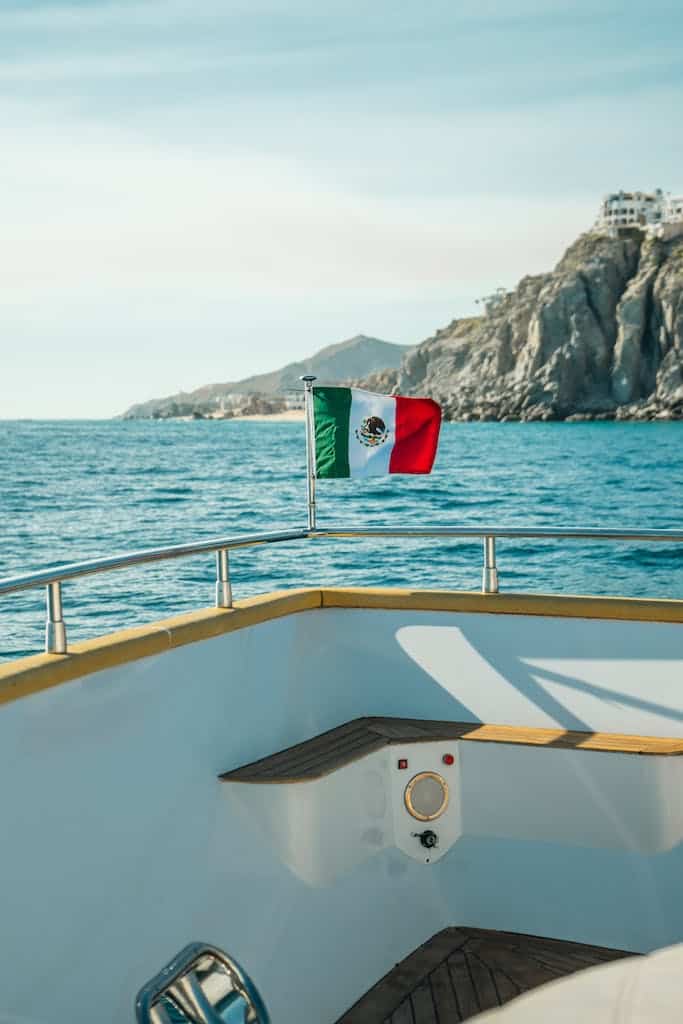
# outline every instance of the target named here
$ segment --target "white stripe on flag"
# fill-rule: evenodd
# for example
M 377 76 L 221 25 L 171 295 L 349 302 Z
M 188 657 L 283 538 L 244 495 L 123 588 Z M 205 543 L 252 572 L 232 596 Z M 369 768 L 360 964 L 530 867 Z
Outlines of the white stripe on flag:
M 350 476 L 357 477 L 388 474 L 390 457 L 395 443 L 395 428 L 396 402 L 394 398 L 351 388 L 352 396 L 349 427 L 349 458 Z M 381 420 L 384 427 L 377 436 L 383 438 L 377 445 L 369 444 L 367 435 L 364 439 L 362 428 L 372 416 Z M 377 428 L 379 424 L 369 424 Z

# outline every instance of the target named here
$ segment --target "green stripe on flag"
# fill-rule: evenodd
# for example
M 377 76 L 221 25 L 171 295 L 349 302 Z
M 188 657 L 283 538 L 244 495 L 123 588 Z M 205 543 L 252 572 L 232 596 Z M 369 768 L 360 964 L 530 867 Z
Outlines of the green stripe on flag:
M 349 442 L 349 427 L 351 403 L 351 392 L 350 388 L 330 387 L 315 387 L 313 391 L 313 399 L 315 438 L 316 476 L 320 478 L 329 478 L 350 477 L 348 448 Z

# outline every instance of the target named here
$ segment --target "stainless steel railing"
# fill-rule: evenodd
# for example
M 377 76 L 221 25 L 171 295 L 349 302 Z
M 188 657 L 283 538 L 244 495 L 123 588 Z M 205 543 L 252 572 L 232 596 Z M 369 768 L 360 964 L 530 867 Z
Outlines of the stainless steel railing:
M 216 607 L 232 608 L 232 593 L 229 572 L 228 552 L 233 549 L 304 540 L 332 539 L 387 538 L 462 540 L 483 539 L 484 559 L 482 578 L 482 593 L 498 593 L 498 574 L 496 560 L 496 539 L 580 540 L 621 542 L 666 542 L 683 543 L 683 530 L 618 530 L 599 528 L 503 528 L 484 526 L 480 527 L 369 528 L 303 529 L 211 539 L 160 548 L 146 549 L 38 570 L 0 580 L 0 597 L 45 585 L 47 614 L 45 640 L 45 653 L 67 654 L 66 629 L 63 616 L 61 585 L 64 581 L 149 563 L 209 553 L 216 554 Z

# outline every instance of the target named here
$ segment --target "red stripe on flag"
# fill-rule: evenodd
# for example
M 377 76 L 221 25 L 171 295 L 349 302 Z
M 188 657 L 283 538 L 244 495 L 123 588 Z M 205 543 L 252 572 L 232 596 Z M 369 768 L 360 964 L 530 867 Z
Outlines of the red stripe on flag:
M 389 473 L 423 474 L 431 472 L 436 453 L 441 421 L 441 407 L 431 399 L 419 399 L 396 396 L 396 438 L 389 464 Z

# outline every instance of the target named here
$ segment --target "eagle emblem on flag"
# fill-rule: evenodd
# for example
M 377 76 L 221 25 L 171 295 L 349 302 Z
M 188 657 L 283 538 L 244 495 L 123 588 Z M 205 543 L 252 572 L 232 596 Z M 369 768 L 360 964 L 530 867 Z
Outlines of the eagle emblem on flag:
M 355 434 L 358 441 L 363 445 L 367 447 L 377 447 L 386 441 L 388 435 L 388 431 L 385 422 L 379 417 L 374 415 L 363 419 L 359 428 L 355 430 Z

